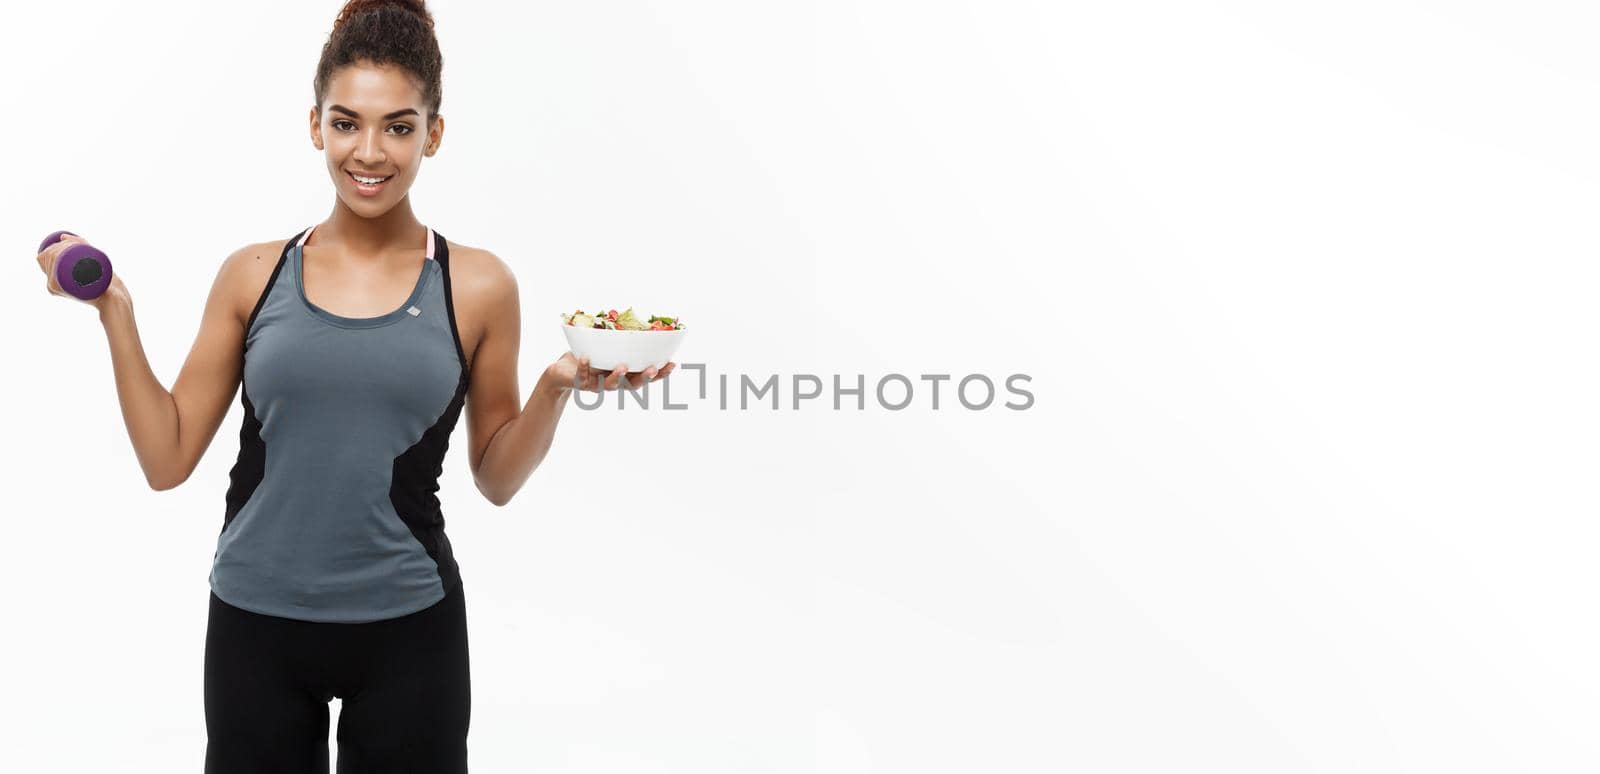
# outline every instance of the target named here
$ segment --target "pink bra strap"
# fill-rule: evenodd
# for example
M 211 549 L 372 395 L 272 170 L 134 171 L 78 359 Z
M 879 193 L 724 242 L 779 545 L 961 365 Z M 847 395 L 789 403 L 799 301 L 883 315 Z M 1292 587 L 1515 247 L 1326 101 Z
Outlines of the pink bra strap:
M 427 231 L 426 260 L 434 260 L 436 238 L 431 228 L 426 226 Z M 302 246 L 309 241 L 311 234 L 317 226 L 313 225 L 293 246 Z

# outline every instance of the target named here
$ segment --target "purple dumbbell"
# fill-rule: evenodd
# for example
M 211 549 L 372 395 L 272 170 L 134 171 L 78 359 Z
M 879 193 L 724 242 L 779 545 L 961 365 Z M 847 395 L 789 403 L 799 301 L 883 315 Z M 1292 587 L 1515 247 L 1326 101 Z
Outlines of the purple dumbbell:
M 61 252 L 55 266 L 55 278 L 64 291 L 80 299 L 91 300 L 99 296 L 108 288 L 112 278 L 112 265 L 106 254 L 86 243 L 73 243 Z M 52 233 L 41 242 L 38 252 L 42 252 L 60 239 L 63 234 L 78 235 L 65 230 Z

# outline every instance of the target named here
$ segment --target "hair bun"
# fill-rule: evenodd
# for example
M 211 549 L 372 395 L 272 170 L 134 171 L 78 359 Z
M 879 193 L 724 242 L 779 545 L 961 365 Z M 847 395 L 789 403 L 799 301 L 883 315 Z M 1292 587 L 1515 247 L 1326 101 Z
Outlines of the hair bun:
M 351 18 L 361 13 L 380 10 L 386 7 L 395 7 L 414 14 L 424 20 L 430 30 L 434 29 L 434 22 L 425 4 L 425 0 L 348 0 L 334 22 L 333 30 L 337 30 Z

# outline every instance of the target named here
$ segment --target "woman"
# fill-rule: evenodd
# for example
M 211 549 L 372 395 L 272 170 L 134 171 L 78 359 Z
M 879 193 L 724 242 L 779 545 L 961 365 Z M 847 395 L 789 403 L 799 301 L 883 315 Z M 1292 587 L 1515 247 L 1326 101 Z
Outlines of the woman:
M 676 364 L 635 374 L 595 372 L 569 352 L 547 367 L 528 401 L 518 409 L 517 363 L 520 316 L 515 276 L 495 254 L 448 241 L 415 218 L 407 194 L 423 159 L 436 153 L 442 138 L 440 54 L 430 15 L 420 0 L 351 0 L 338 16 L 316 72 L 311 143 L 324 153 L 337 195 L 331 216 L 291 238 L 248 245 L 226 258 L 211 289 L 198 338 L 170 394 L 154 379 L 140 346 L 130 297 L 119 273 L 95 305 L 110 341 L 121 407 L 140 463 L 153 489 L 171 489 L 188 478 L 214 435 L 240 382 L 244 419 L 211 576 L 204 674 L 207 772 L 327 772 L 329 699 L 341 697 L 338 771 L 466 772 L 470 690 L 464 598 L 436 493 L 448 440 L 463 406 L 467 410 L 469 461 L 478 489 L 495 505 L 506 504 L 546 454 L 570 389 L 607 390 L 664 378 Z M 52 266 L 71 237 L 38 255 L 51 292 L 62 296 Z

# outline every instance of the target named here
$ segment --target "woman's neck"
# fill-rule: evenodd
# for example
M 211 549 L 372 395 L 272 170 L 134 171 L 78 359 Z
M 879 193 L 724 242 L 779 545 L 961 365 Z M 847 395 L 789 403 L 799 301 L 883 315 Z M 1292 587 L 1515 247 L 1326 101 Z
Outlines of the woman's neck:
M 408 195 L 387 212 L 375 218 L 364 217 L 351 210 L 342 200 L 338 200 L 330 217 L 315 230 L 314 236 L 318 245 L 338 245 L 346 254 L 377 256 L 394 251 L 416 249 L 426 241 L 426 227 L 413 215 Z

